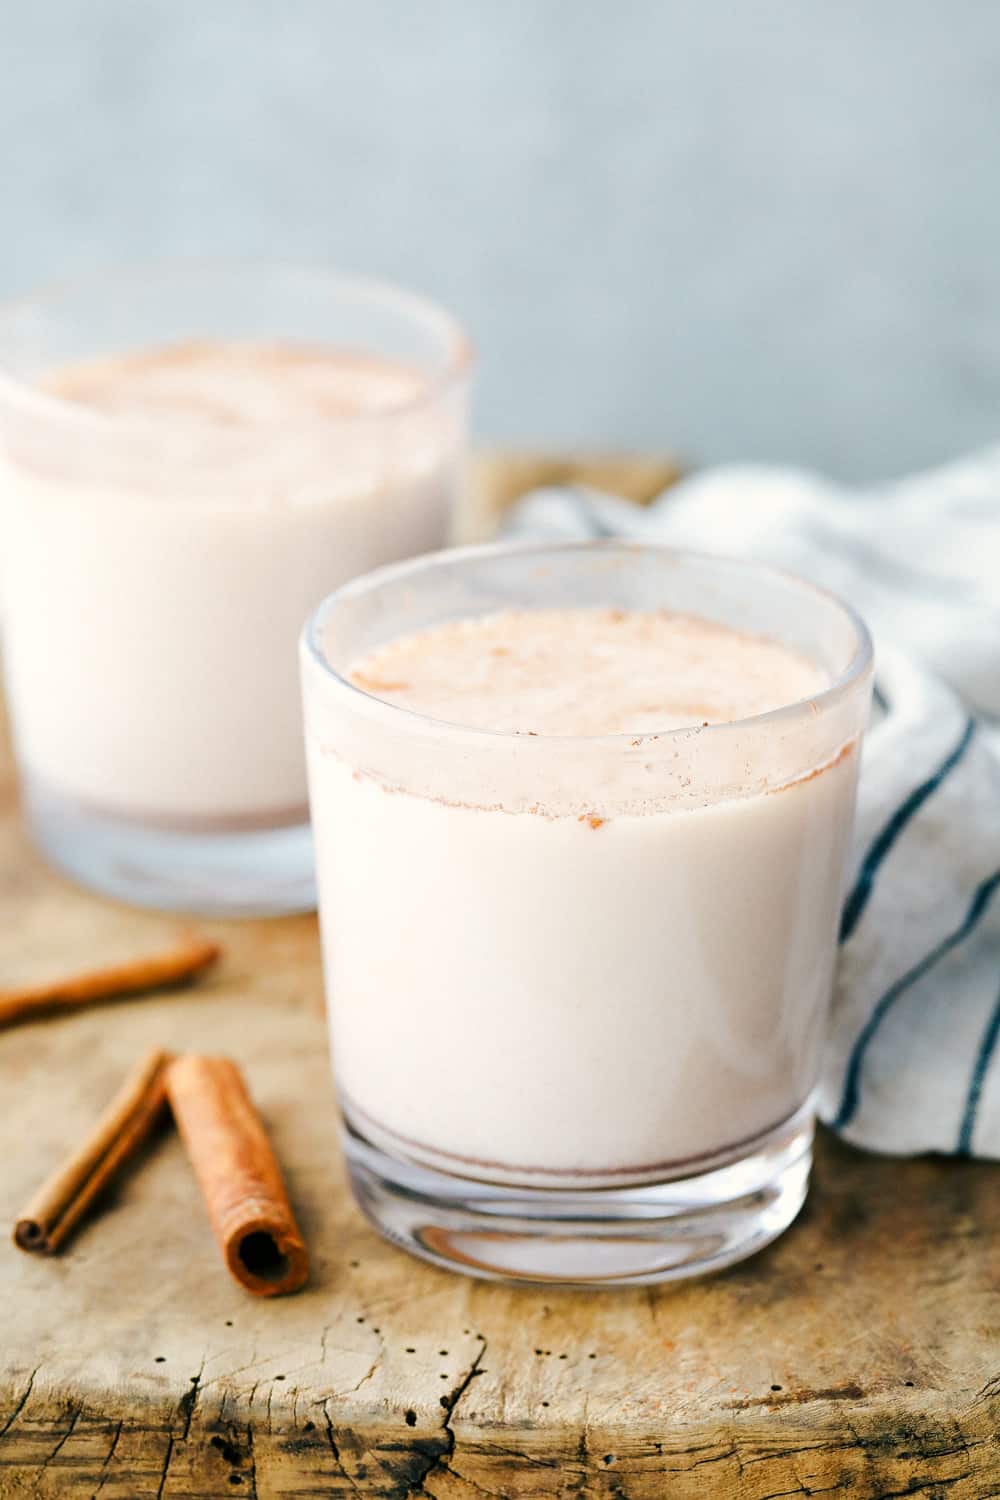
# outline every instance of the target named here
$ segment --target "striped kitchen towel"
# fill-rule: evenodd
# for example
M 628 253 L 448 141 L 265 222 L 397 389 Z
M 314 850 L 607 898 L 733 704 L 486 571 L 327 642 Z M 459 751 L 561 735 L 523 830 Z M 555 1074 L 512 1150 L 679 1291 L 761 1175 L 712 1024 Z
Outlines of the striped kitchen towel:
M 810 474 L 760 468 L 720 468 L 684 481 L 646 509 L 585 489 L 538 490 L 520 503 L 506 525 L 506 534 L 563 538 L 619 535 L 759 558 L 815 579 L 849 600 L 868 621 L 876 641 L 876 713 L 864 747 L 854 862 L 842 916 L 841 947 L 820 1102 L 821 1117 L 850 1142 L 870 1150 L 903 1155 L 927 1152 L 1000 1158 L 1000 449 L 937 471 L 861 493 L 844 491 Z

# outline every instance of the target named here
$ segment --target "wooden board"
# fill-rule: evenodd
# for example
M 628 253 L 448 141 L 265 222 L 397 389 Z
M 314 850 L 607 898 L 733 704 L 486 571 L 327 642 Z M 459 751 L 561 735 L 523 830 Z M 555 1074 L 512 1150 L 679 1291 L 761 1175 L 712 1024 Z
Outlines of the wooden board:
M 227 949 L 220 971 L 200 990 L 112 1007 L 0 1034 L 0 1213 L 5 1223 L 101 1106 L 138 1054 L 151 1043 L 225 1051 L 242 1062 L 271 1129 L 313 1254 L 313 1281 L 301 1296 L 267 1303 L 245 1296 L 225 1275 L 178 1141 L 166 1133 L 62 1258 L 33 1259 L 0 1242 L 0 1497 L 132 1500 L 227 1496 L 535 1497 L 624 1497 L 628 1500 L 769 1500 L 788 1495 L 842 1495 L 861 1500 L 911 1494 L 977 1500 L 1000 1493 L 1000 1174 L 985 1164 L 877 1161 L 822 1140 L 813 1193 L 800 1222 L 770 1250 L 724 1276 L 677 1288 L 598 1294 L 516 1291 L 473 1283 L 420 1264 L 378 1239 L 351 1205 L 338 1156 L 314 920 L 208 924 Z M 0 975 L 26 980 L 137 950 L 173 930 L 174 922 L 87 896 L 47 871 L 28 848 L 16 816 L 13 766 L 0 751 Z

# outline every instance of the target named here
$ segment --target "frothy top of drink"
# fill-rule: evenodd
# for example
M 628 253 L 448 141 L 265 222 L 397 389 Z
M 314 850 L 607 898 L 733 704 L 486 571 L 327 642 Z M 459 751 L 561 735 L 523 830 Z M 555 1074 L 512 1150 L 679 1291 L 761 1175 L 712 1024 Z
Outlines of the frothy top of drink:
M 809 658 L 768 637 L 741 632 L 710 620 L 666 611 L 581 608 L 546 610 L 511 610 L 451 621 L 396 638 L 355 662 L 348 676 L 355 685 L 374 696 L 441 721 L 497 732 L 559 736 L 644 735 L 681 727 L 729 722 L 754 716 L 813 696 L 829 686 L 830 676 Z
M 421 396 L 427 385 L 419 372 L 403 364 L 374 356 L 288 341 L 236 342 L 194 340 L 120 353 L 67 365 L 47 375 L 39 384 L 49 394 L 117 418 L 137 419 L 145 423 L 233 428 L 295 424 L 312 419 L 328 420 L 387 413 L 404 408 Z
M 462 406 L 439 399 L 428 376 L 414 366 L 377 355 L 304 342 L 195 340 L 126 351 L 66 364 L 40 377 L 37 388 L 78 410 L 98 417 L 97 432 L 68 428 L 72 451 L 45 441 L 25 441 L 16 457 L 23 474 L 62 484 L 71 465 L 78 484 L 112 502 L 117 496 L 133 509 L 139 497 L 215 505 L 241 511 L 335 504 L 353 512 L 352 528 L 367 526 L 372 496 L 394 493 L 402 481 L 431 480 L 460 448 L 463 432 Z M 408 547 L 389 545 L 380 555 L 405 555 Z M 400 510 L 399 533 L 406 536 L 408 510 Z

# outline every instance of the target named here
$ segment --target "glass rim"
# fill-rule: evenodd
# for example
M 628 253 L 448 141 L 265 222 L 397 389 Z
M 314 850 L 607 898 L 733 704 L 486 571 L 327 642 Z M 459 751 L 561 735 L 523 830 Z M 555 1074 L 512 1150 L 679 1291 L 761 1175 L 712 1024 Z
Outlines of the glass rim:
M 450 548 L 377 568 L 349 581 L 326 596 L 307 619 L 301 633 L 301 647 L 336 692 L 351 695 L 384 713 L 387 723 L 451 735 L 459 734 L 487 744 L 518 742 L 542 746 L 593 746 L 624 747 L 634 744 L 636 731 L 591 735 L 542 733 L 530 736 L 518 731 L 485 729 L 451 720 L 442 720 L 388 700 L 357 686 L 331 664 L 322 647 L 321 635 L 329 617 L 343 602 L 378 591 L 381 587 L 445 566 L 505 556 L 550 558 L 558 554 L 613 552 L 651 552 L 680 560 L 731 569 L 746 575 L 759 574 L 796 586 L 838 610 L 854 632 L 854 649 L 845 668 L 818 692 L 770 710 L 739 719 L 642 731 L 643 739 L 674 740 L 780 725 L 833 706 L 848 696 L 872 669 L 874 654 L 872 637 L 861 615 L 840 596 L 794 572 L 769 563 L 651 541 L 620 538 L 590 538 L 571 541 L 539 541 L 528 538 Z
M 469 376 L 475 364 L 476 349 L 457 318 L 436 301 L 386 279 L 342 270 L 318 261 L 246 256 L 175 257 L 129 262 L 49 282 L 34 290 L 0 302 L 0 398 L 50 422 L 63 421 L 79 427 L 95 428 L 109 435 L 132 432 L 155 438 L 159 427 L 132 416 L 126 418 L 56 396 L 20 378 L 10 370 L 3 348 L 5 321 L 89 290 L 111 289 L 124 278 L 136 283 L 149 279 L 219 274 L 230 270 L 268 277 L 290 275 L 314 279 L 331 289 L 356 294 L 357 300 L 394 308 L 411 322 L 433 331 L 440 339 L 446 356 L 443 369 L 425 381 L 418 394 L 380 409 L 330 419 L 330 424 L 351 425 L 394 420 L 432 405 Z

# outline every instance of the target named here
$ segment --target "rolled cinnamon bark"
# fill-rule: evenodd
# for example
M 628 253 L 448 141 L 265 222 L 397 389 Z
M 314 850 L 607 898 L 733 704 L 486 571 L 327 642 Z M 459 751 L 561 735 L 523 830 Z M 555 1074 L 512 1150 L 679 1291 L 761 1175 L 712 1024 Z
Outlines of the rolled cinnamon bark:
M 115 966 L 72 975 L 47 984 L 0 991 L 0 1029 L 58 1011 L 71 1011 L 89 1004 L 131 996 L 187 983 L 216 961 L 220 952 L 216 944 L 194 933 L 180 938 L 171 948 L 140 956 Z
M 294 1292 L 305 1283 L 308 1273 L 308 1254 L 289 1202 L 285 1184 L 263 1124 L 253 1105 L 238 1067 L 227 1058 L 190 1055 L 177 1058 L 165 1070 L 165 1084 L 169 1103 L 194 1168 L 214 1232 L 230 1272 L 247 1290 L 264 1297 Z
M 56 1253 L 111 1179 L 142 1144 L 165 1109 L 164 1070 L 171 1055 L 155 1048 L 138 1064 L 80 1146 L 46 1182 L 15 1221 L 14 1241 L 22 1250 L 47 1254 Z

